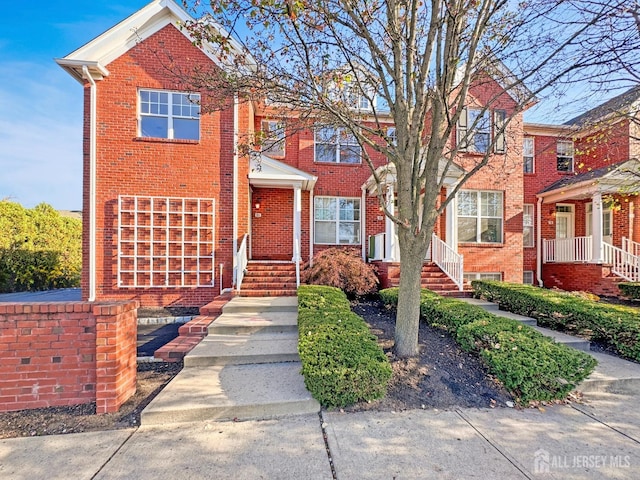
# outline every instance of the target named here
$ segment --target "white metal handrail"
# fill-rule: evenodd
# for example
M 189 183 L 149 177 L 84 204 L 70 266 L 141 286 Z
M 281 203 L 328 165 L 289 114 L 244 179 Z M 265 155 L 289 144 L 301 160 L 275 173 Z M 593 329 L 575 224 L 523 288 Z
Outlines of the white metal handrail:
M 606 260 L 606 262 L 612 265 L 611 272 L 629 281 L 634 282 L 640 281 L 640 257 L 632 254 L 622 249 L 607 243 L 603 243 L 603 255 Z
M 443 241 L 435 234 L 432 235 L 431 250 L 431 254 L 432 260 L 458 287 L 461 292 L 464 288 L 463 271 L 463 256 L 454 251 L 450 246 Z
M 635 256 L 640 256 L 640 243 L 634 241 L 625 237 L 622 237 L 622 249 L 627 252 Z
M 242 283 L 247 266 L 248 262 L 247 245 L 248 234 L 245 234 L 238 250 L 237 257 L 236 289 L 240 293 Z

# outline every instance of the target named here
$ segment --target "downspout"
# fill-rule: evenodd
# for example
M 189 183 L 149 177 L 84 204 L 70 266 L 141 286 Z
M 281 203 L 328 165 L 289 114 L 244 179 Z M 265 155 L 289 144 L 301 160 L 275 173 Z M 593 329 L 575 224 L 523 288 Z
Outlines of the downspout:
M 96 102 L 97 100 L 97 86 L 89 71 L 87 65 L 82 65 L 83 76 L 90 82 L 90 124 L 89 143 L 90 141 L 89 156 L 90 163 L 89 170 L 89 264 L 89 289 L 88 302 L 94 302 L 96 298 L 96 284 L 97 280 L 96 267 L 96 246 L 97 242 L 96 207 L 96 174 L 97 152 L 96 144 L 97 124 L 96 118 L 97 112 Z
M 538 199 L 537 212 L 537 226 L 536 259 L 536 274 L 538 281 L 539 286 L 543 288 L 542 273 L 542 237 L 541 233 L 542 217 L 541 213 L 542 211 L 542 206 L 543 198 L 539 197 Z
M 239 105 L 238 94 L 235 93 L 233 102 L 233 193 L 232 207 L 233 213 L 233 240 L 232 244 L 233 254 L 233 277 L 232 279 L 233 285 L 237 285 L 237 278 L 239 261 L 238 260 L 238 232 L 239 228 L 238 223 L 238 192 L 239 188 L 238 183 L 238 171 L 239 155 L 238 151 L 239 133 L 239 122 L 238 118 L 239 114 Z
M 362 258 L 365 263 L 367 259 L 366 254 L 366 243 L 367 238 L 366 233 L 366 194 L 365 196 L 366 188 L 364 184 L 361 188 L 362 193 L 361 194 L 361 234 L 362 254 Z

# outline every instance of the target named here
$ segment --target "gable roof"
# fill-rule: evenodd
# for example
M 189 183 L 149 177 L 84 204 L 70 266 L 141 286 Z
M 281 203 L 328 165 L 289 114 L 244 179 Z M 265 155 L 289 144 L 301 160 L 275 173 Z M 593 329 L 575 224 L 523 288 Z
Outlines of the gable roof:
M 544 198 L 546 202 L 551 203 L 563 198 L 568 199 L 585 198 L 595 193 L 620 193 L 627 190 L 637 192 L 638 177 L 640 173 L 640 162 L 631 159 L 621 163 L 607 166 L 563 178 L 546 187 L 537 194 L 538 197 Z
M 182 23 L 195 20 L 181 7 L 172 0 L 155 0 L 81 47 L 64 57 L 55 60 L 58 64 L 81 83 L 83 83 L 83 67 L 87 68 L 94 79 L 101 79 L 110 74 L 106 66 L 142 41 L 148 38 L 166 26 L 172 24 L 193 43 L 194 40 L 184 28 L 179 28 Z M 221 66 L 221 61 L 216 52 L 220 49 L 210 44 L 203 44 L 200 48 L 213 62 Z M 241 45 L 231 38 L 230 44 L 234 54 L 242 52 Z M 222 27 L 217 24 L 213 24 L 222 34 L 228 36 Z
M 260 153 L 256 151 L 256 154 L 251 156 L 250 172 L 248 176 L 251 185 L 261 187 L 284 188 L 292 188 L 297 186 L 305 190 L 312 190 L 317 180 L 317 177 Z
M 582 127 L 592 125 L 598 121 L 611 115 L 623 113 L 628 113 L 628 111 L 633 109 L 634 104 L 640 103 L 640 86 L 636 86 L 586 112 L 567 121 L 564 125 L 578 126 Z

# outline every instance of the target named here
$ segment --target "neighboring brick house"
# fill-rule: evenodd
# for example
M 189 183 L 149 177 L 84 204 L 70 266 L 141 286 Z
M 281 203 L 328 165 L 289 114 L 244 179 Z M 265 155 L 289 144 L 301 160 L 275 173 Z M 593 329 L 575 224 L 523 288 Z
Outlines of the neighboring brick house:
M 166 68 L 187 70 L 191 64 L 216 66 L 221 62 L 208 46 L 197 48 L 179 24 L 190 18 L 173 0 L 155 0 L 116 26 L 57 62 L 83 85 L 84 93 L 83 300 L 138 299 L 143 306 L 204 305 L 224 290 L 241 288 L 243 294 L 270 295 L 294 293 L 298 282 L 296 266 L 330 245 L 354 246 L 378 266 L 385 283 L 397 279 L 398 255 L 391 224 L 382 214 L 371 188 L 371 174 L 352 138 L 336 129 L 306 130 L 285 135 L 264 106 L 229 98 L 214 112 L 205 108 L 212 99 L 204 92 L 188 91 Z M 539 245 L 539 228 L 529 224 L 540 204 L 548 208 L 546 196 L 542 204 L 536 195 L 563 176 L 552 170 L 556 166 L 555 144 L 545 148 L 558 134 L 574 135 L 569 127 L 523 125 L 521 112 L 513 118 L 491 156 L 490 163 L 467 182 L 436 227 L 437 243 L 430 251 L 433 261 L 445 249 L 464 261 L 464 270 L 449 273 L 461 288 L 461 278 L 499 278 L 515 282 L 530 281 L 540 255 L 529 244 Z M 447 188 L 453 187 L 466 167 L 487 150 L 488 140 L 496 140 L 496 126 L 514 111 L 515 103 L 493 80 L 474 86 L 457 131 L 463 131 L 489 98 L 499 98 L 470 138 L 474 140 L 457 161 L 459 169 L 451 172 Z M 239 138 L 259 130 L 271 132 L 274 141 L 260 154 L 245 157 L 238 149 Z M 527 152 L 523 152 L 523 135 L 534 135 L 534 173 L 527 172 Z M 393 208 L 394 189 L 393 172 L 386 172 L 388 207 Z M 374 156 L 375 166 L 385 169 L 386 160 Z M 543 239 L 554 238 L 544 227 Z

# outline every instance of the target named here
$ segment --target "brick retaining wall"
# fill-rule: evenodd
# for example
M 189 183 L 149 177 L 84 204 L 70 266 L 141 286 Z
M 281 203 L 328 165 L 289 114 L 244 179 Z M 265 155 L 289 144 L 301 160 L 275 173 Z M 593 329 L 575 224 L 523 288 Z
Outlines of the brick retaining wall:
M 137 301 L 110 303 L 64 302 L 50 303 L 0 303 L 0 411 L 8 411 L 96 402 L 98 414 L 114 412 L 136 392 L 136 365 Z

